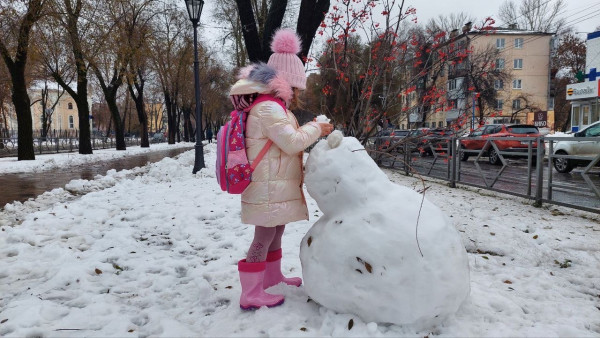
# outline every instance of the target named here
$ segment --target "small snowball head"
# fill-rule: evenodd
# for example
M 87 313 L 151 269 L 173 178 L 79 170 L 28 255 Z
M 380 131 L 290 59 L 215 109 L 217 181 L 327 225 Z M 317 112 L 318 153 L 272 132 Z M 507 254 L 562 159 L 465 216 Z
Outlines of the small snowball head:
M 341 143 L 344 137 L 342 132 L 339 130 L 334 130 L 327 138 L 327 142 L 330 148 L 333 149 L 338 147 Z
M 298 54 L 301 49 L 301 43 L 300 39 L 295 32 L 289 29 L 279 29 L 274 35 L 271 44 L 271 50 L 275 53 L 279 53 Z

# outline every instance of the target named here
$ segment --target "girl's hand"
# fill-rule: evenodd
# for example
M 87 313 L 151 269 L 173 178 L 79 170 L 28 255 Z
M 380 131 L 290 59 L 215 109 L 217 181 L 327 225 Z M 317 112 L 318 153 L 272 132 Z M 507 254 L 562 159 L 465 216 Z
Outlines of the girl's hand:
M 320 125 L 321 131 L 321 137 L 327 136 L 328 135 L 333 131 L 334 127 L 332 124 L 323 122 L 319 122 L 318 124 Z

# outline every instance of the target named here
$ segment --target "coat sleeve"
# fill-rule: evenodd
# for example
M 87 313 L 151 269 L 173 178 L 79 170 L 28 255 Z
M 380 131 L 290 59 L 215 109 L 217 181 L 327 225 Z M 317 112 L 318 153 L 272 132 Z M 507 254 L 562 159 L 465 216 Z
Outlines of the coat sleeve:
M 315 142 L 320 137 L 321 133 L 319 124 L 315 122 L 310 122 L 297 129 L 289 122 L 286 111 L 279 105 L 273 102 L 266 102 L 257 106 L 261 126 L 266 137 L 272 140 L 281 150 L 290 155 L 294 155 L 302 151 Z

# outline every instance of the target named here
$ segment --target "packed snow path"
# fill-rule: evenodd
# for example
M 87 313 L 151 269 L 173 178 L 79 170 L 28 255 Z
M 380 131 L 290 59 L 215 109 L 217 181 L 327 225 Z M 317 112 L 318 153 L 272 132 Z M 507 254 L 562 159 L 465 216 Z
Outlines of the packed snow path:
M 147 336 L 390 336 L 600 336 L 600 221 L 598 215 L 558 207 L 534 208 L 527 201 L 512 197 L 498 197 L 484 191 L 468 189 L 451 189 L 440 183 L 426 181 L 428 198 L 450 216 L 468 250 L 471 273 L 471 294 L 456 314 L 440 326 L 419 332 L 407 327 L 363 322 L 355 316 L 335 313 L 309 300 L 303 289 L 278 285 L 271 290 L 286 294 L 286 302 L 280 307 L 243 313 L 238 305 L 240 291 L 236 263 L 245 253 L 254 228 L 239 223 L 240 197 L 221 193 L 214 177 L 214 144 L 205 148 L 207 169 L 192 176 L 194 151 L 138 169 L 109 173 L 92 181 L 73 181 L 65 189 L 56 189 L 28 202 L 7 205 L 0 215 L 0 336 L 16 337 Z M 289 224 L 283 239 L 283 269 L 290 275 L 300 275 L 299 245 L 304 234 L 322 214 L 307 194 L 311 221 Z M 391 180 L 416 190 L 424 190 L 419 179 L 388 172 Z

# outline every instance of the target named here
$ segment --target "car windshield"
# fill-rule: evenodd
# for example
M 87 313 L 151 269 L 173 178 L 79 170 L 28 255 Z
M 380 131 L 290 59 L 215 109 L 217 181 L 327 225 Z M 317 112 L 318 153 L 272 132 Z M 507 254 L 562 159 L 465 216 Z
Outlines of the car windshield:
M 407 130 L 395 130 L 393 133 L 394 136 L 405 136 L 409 134 L 409 131 Z
M 536 126 L 519 125 L 515 125 L 517 126 L 513 126 L 507 127 L 507 131 L 511 133 L 518 134 L 535 134 L 539 133 L 539 131 Z

